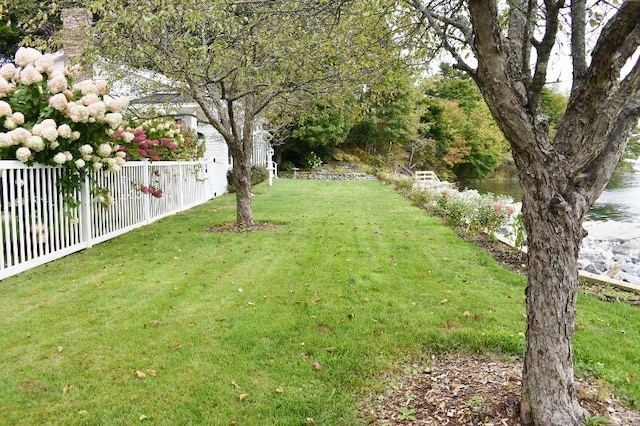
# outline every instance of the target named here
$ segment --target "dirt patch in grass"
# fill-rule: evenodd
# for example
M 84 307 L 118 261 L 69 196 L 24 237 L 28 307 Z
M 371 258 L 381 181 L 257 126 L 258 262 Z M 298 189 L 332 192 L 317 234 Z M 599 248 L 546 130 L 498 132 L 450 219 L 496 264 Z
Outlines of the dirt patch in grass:
M 514 426 L 521 425 L 519 418 L 519 409 L 522 363 L 519 359 L 505 361 L 491 356 L 449 354 L 431 358 L 430 362 L 417 363 L 411 366 L 412 373 L 403 377 L 365 409 L 364 413 L 369 424 L 380 425 L 431 425 L 435 426 L 502 425 Z M 595 417 L 607 417 L 610 425 L 640 425 L 640 413 L 624 407 L 621 402 L 609 394 L 605 387 L 576 378 L 576 387 L 583 406 Z
M 206 228 L 206 232 L 219 233 L 244 233 L 267 230 L 272 229 L 277 229 L 283 225 L 270 223 L 266 222 L 256 223 L 250 226 L 239 226 L 237 223 L 233 222 L 220 225 L 213 226 Z
M 473 241 L 485 250 L 501 265 L 510 270 L 522 274 L 526 274 L 526 261 L 527 263 L 526 253 L 524 253 L 499 241 L 493 241 L 485 234 L 470 234 L 460 234 L 460 237 L 467 241 Z

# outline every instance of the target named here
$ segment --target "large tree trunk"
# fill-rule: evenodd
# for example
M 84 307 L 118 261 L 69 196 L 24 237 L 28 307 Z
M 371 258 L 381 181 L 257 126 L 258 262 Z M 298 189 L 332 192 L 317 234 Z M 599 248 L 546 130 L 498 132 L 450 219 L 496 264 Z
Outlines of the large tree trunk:
M 526 194 L 523 204 L 523 215 L 528 241 L 528 280 L 526 292 L 528 320 L 522 389 L 521 416 L 523 424 L 541 426 L 561 425 L 565 426 L 582 425 L 586 412 L 579 404 L 574 384 L 572 341 L 576 316 L 578 285 L 578 256 L 583 233 L 584 204 L 580 201 L 580 196 L 564 173 L 568 166 L 533 163 L 528 170 L 535 169 L 534 173 L 520 177 Z
M 252 132 L 242 139 L 230 138 L 232 140 L 227 140 L 227 144 L 233 158 L 233 174 L 236 191 L 236 226 L 243 228 L 254 226 L 251 198 L 252 176 L 251 164 L 252 142 Z
M 233 172 L 236 189 L 236 202 L 237 206 L 236 223 L 239 227 L 249 227 L 254 226 L 251 199 L 251 160 L 250 156 L 238 156 L 234 155 L 234 161 Z

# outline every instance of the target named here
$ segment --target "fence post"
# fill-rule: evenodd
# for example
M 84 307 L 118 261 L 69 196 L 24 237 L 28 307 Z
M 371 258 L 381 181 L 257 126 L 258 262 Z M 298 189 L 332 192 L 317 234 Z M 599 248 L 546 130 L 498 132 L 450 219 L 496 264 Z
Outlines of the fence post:
M 81 240 L 85 243 L 87 248 L 92 246 L 92 222 L 91 199 L 90 186 L 88 173 L 84 173 L 84 176 L 80 184 L 80 215 L 79 215 L 81 234 Z
M 181 212 L 184 206 L 184 191 L 186 184 L 183 179 L 184 175 L 184 171 L 183 171 L 186 166 L 186 165 L 181 162 L 179 165 L 178 170 L 178 183 L 177 188 L 179 192 L 178 197 L 179 195 L 178 203 L 179 201 L 179 209 Z
M 142 160 L 143 166 L 143 172 L 144 186 L 148 188 L 150 185 L 151 165 L 148 159 Z M 151 223 L 151 201 L 149 196 L 143 196 L 144 220 L 145 223 Z

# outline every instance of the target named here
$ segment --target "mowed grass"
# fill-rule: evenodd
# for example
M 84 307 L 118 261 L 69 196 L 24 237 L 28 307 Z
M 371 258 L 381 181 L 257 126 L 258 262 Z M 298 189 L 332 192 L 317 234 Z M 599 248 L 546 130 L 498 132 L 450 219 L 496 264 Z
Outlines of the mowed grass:
M 487 352 L 520 356 L 524 343 L 524 278 L 497 266 L 491 257 L 474 245 L 460 240 L 454 233 L 379 182 L 324 182 L 280 179 L 271 187 L 260 185 L 253 200 L 256 220 L 279 225 L 273 229 L 243 234 L 206 232 L 208 227 L 231 222 L 235 217 L 235 198 L 227 195 L 190 211 L 160 221 L 79 253 L 0 282 L 0 424 L 126 424 L 297 425 L 340 425 L 367 424 L 359 415 L 360 404 L 386 388 L 386 372 L 401 372 L 404 363 L 442 351 Z M 590 297 L 581 297 L 575 347 L 579 371 L 608 380 L 630 402 L 639 401 L 640 310 L 623 304 L 607 304 Z

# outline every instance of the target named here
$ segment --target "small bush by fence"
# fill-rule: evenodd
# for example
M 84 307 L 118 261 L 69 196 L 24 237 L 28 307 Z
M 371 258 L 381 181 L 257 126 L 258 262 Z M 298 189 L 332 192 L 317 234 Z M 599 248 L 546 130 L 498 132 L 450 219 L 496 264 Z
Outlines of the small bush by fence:
M 73 196 L 81 204 L 76 208 L 69 207 L 55 182 L 63 177 L 64 169 L 47 166 L 26 166 L 18 161 L 0 160 L 0 280 L 114 237 L 169 215 L 188 209 L 226 192 L 226 164 L 211 162 L 127 162 L 119 173 L 94 171 L 91 179 L 87 177 Z M 90 184 L 108 189 L 108 193 L 91 196 Z

